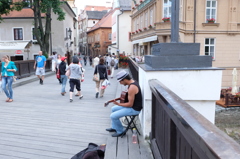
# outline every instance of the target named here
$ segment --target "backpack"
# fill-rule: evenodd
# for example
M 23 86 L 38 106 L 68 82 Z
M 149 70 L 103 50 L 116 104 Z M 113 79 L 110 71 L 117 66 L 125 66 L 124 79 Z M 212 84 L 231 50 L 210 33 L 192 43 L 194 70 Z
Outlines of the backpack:
M 110 63 L 111 66 L 115 66 L 115 60 L 113 58 Z
M 93 143 L 89 143 L 87 148 L 81 151 L 72 157 L 71 159 L 104 159 L 104 156 L 106 145 L 102 145 L 98 146 L 98 145 Z

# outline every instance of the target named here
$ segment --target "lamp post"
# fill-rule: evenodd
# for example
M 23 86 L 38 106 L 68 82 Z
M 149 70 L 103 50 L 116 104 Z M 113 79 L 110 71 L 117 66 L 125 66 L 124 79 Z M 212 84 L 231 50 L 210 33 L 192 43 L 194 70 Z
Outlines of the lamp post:
M 72 31 L 70 27 L 68 31 L 69 40 L 70 38 L 71 40 L 71 35 Z

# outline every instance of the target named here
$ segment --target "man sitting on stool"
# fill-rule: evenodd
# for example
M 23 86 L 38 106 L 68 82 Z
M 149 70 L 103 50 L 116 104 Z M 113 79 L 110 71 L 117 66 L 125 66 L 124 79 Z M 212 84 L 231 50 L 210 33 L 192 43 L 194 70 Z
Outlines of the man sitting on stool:
M 121 84 L 125 86 L 128 85 L 128 91 L 126 95 L 124 103 L 120 103 L 116 101 L 112 102 L 116 105 L 112 107 L 112 112 L 110 116 L 110 117 L 112 121 L 112 127 L 107 129 L 106 130 L 106 131 L 113 132 L 117 132 L 111 136 L 113 137 L 117 137 L 121 136 L 124 132 L 124 129 L 119 119 L 122 117 L 126 116 L 137 115 L 139 114 L 142 108 L 142 96 L 140 87 L 138 83 L 132 79 L 126 71 L 120 71 L 116 76 L 117 79 L 120 83 Z

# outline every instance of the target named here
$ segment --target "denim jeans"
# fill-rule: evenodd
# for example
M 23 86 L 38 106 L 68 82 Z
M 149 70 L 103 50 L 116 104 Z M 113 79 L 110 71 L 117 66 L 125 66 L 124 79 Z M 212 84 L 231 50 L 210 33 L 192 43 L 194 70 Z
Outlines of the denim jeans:
M 60 77 L 62 84 L 62 86 L 61 93 L 65 93 L 66 92 L 65 89 L 67 81 L 67 76 L 65 75 L 61 75 L 61 79 Z
M 132 108 L 128 107 L 117 106 L 117 105 L 112 107 L 112 112 L 110 116 L 110 117 L 112 121 L 112 128 L 116 130 L 118 134 L 121 134 L 124 130 L 124 129 L 119 119 L 122 117 L 127 116 L 133 115 L 137 115 L 141 112 L 139 111 L 137 111 Z
M 6 95 L 9 99 L 13 99 L 13 92 L 12 88 L 13 78 L 12 76 L 4 77 L 3 75 L 2 80 L 2 88 Z M 8 84 L 8 88 L 7 90 L 7 86 Z

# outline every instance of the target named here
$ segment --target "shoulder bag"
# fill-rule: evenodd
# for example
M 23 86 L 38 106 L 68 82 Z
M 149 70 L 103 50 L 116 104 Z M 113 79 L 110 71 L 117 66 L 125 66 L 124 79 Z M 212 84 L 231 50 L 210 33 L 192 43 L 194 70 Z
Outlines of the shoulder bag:
M 100 77 L 98 68 L 98 64 L 96 67 L 97 67 L 97 74 L 94 74 L 93 79 L 93 81 L 98 82 L 100 81 Z

